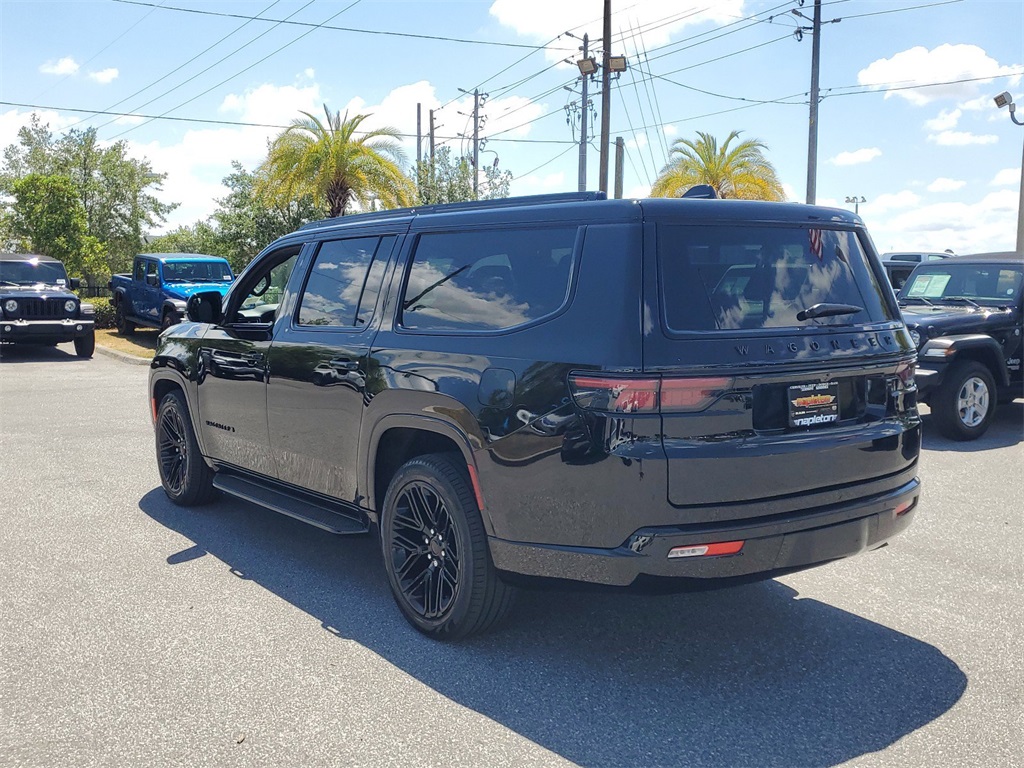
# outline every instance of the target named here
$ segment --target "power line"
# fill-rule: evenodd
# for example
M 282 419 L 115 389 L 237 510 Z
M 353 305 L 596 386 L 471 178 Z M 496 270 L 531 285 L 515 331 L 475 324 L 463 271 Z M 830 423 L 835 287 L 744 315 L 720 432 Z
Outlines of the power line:
M 460 38 L 359 28 L 324 25 L 281 19 L 260 18 L 246 15 L 169 6 L 160 6 L 138 0 L 112 0 L 118 3 L 158 8 L 165 10 L 209 16 L 252 20 L 278 24 L 285 24 L 361 34 L 398 37 L 478 45 L 538 50 L 543 50 L 544 46 L 522 44 Z M 557 50 L 571 50 L 569 49 L 553 49 Z
M 140 89 L 107 107 L 108 110 L 117 107 L 149 89 L 178 72 L 247 26 L 252 21 L 246 21 L 212 44 L 177 67 Z M 190 82 L 237 53 L 271 31 L 275 27 L 272 27 L 249 41 L 205 69 L 149 101 L 135 107 L 134 110 L 140 110 Z M 261 14 L 272 8 L 281 1 L 276 0 L 259 12 Z M 298 13 L 316 1 L 311 0 L 294 12 Z M 97 130 L 107 127 L 111 122 L 98 126 Z M 78 123 L 82 123 L 89 118 L 85 118 Z
M 199 94 L 179 104 L 164 112 L 162 116 L 167 115 L 207 94 L 262 63 L 314 32 L 320 26 L 317 25 L 291 40 L 252 64 L 233 74 Z M 353 0 L 341 10 L 327 18 L 323 23 L 330 21 L 343 14 L 363 0 Z M 143 123 L 127 129 L 112 138 L 116 139 L 127 134 L 147 123 Z M 316 0 L 311 1 L 298 10 L 304 8 Z
M 527 177 L 559 159 L 570 151 L 576 148 L 577 146 L 576 142 L 571 142 L 569 147 L 565 150 L 547 161 L 532 169 L 526 173 L 516 177 L 516 179 L 522 179 Z

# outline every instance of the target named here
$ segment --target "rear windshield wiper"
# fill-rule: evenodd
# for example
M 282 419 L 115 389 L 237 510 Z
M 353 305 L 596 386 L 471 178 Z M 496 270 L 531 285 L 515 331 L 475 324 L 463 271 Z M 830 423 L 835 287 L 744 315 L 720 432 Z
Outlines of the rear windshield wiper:
M 967 297 L 963 296 L 946 296 L 948 297 L 943 297 L 942 301 L 961 301 L 966 303 L 979 309 L 981 305 L 980 305 L 971 299 Z
M 920 302 L 929 306 L 934 306 L 934 303 L 923 297 L 904 297 L 898 301 L 900 306 L 913 302 Z
M 0 280 L 0 284 L 17 287 L 21 286 L 20 285 L 19 283 L 7 280 Z
M 817 303 L 797 313 L 797 320 L 802 321 L 822 317 L 826 317 L 853 314 L 863 311 L 863 307 L 849 304 L 831 303 Z

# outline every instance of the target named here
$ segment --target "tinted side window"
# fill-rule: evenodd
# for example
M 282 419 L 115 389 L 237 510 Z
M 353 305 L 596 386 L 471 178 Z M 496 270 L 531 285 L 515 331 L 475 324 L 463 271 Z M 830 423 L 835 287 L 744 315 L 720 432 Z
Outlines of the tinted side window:
M 136 262 L 135 270 L 134 279 L 138 281 L 142 281 L 145 277 L 146 261 L 144 260 L 140 260 Z
M 487 230 L 453 233 L 430 233 L 421 235 L 416 247 L 402 296 L 402 327 L 418 330 L 483 331 L 511 328 L 549 315 L 561 307 L 567 296 L 578 229 L 573 227 L 531 229 Z
M 681 331 L 800 327 L 886 321 L 893 319 L 854 231 L 789 227 L 662 226 L 658 230 L 658 249 L 663 307 L 669 329 Z M 846 304 L 862 308 L 855 313 L 799 320 L 798 313 L 818 303 Z
M 301 299 L 298 321 L 299 325 L 318 326 L 351 327 L 366 321 L 373 308 L 357 317 L 357 312 L 364 289 L 368 287 L 372 289 L 374 303 L 379 289 L 380 275 L 376 274 L 376 287 L 367 286 L 371 263 L 381 241 L 377 236 L 324 242 L 319 247 Z

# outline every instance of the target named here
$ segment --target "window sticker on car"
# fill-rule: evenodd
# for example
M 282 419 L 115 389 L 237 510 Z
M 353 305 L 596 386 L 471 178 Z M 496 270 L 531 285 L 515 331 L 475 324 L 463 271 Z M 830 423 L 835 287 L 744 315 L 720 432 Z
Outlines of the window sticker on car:
M 924 274 L 916 276 L 907 294 L 910 297 L 941 298 L 946 287 L 950 280 L 951 275 L 947 274 Z

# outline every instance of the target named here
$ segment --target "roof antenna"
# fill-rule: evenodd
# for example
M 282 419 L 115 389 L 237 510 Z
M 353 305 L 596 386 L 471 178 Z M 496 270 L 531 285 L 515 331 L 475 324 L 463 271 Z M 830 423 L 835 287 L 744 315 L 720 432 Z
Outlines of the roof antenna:
M 719 195 L 711 185 L 704 184 L 691 187 L 679 197 L 684 198 L 709 199 L 719 199 Z

